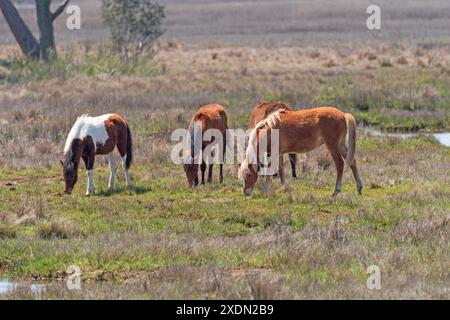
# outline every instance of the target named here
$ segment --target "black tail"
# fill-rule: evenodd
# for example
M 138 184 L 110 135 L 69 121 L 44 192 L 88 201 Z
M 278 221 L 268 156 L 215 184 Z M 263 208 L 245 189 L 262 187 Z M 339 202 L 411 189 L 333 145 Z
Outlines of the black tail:
M 131 165 L 133 159 L 132 146 L 132 138 L 130 129 L 128 125 L 127 126 L 127 152 L 126 165 L 126 169 L 129 169 Z

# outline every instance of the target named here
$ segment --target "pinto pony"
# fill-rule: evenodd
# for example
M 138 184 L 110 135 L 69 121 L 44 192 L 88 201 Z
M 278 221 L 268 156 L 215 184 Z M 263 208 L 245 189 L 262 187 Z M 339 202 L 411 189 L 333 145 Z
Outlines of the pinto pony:
M 252 111 L 250 120 L 249 124 L 249 128 L 252 129 L 256 126 L 256 124 L 268 117 L 272 113 L 279 110 L 284 110 L 293 111 L 292 107 L 287 103 L 279 101 L 281 102 L 263 102 L 255 106 Z M 289 160 L 291 165 L 292 175 L 293 178 L 297 178 L 296 167 L 297 160 L 297 156 L 294 152 L 293 154 L 289 154 Z
M 269 133 L 273 129 L 279 129 L 279 148 L 280 164 L 284 153 L 304 153 L 315 149 L 324 144 L 328 149 L 335 163 L 337 174 L 335 189 L 332 196 L 336 196 L 341 190 L 344 162 L 350 167 L 357 185 L 357 190 L 360 195 L 363 186 L 359 176 L 355 158 L 356 146 L 356 122 L 352 115 L 331 107 L 322 107 L 313 109 L 298 111 L 279 110 L 272 113 L 265 119 L 258 123 L 250 134 L 250 142 L 246 152 L 245 158 L 239 170 L 239 178 L 244 181 L 243 191 L 245 195 L 250 195 L 258 177 L 258 164 L 262 162 L 258 158 L 259 139 L 259 131 L 264 130 Z M 266 176 L 264 188 L 267 192 L 270 182 L 270 176 Z M 282 165 L 280 165 L 279 170 L 281 180 L 284 185 Z
M 87 177 L 88 181 L 86 195 L 90 195 L 95 192 L 95 188 L 93 180 L 93 168 L 96 155 L 108 155 L 110 174 L 108 188 L 110 190 L 114 189 L 115 179 L 115 162 L 113 152 L 116 146 L 122 159 L 122 164 L 125 171 L 126 184 L 127 188 L 131 186 L 131 180 L 128 171 L 132 161 L 132 139 L 130 130 L 128 125 L 124 118 L 116 114 L 107 114 L 97 117 L 92 117 L 88 115 L 83 115 L 78 118 L 70 131 L 65 144 L 64 153 L 64 161 L 61 161 L 65 183 L 65 192 L 70 195 L 78 179 L 77 171 L 82 157 L 87 171 Z
M 188 181 L 188 187 L 197 186 L 199 182 L 198 175 L 198 164 L 195 160 L 196 155 L 194 153 L 194 124 L 199 124 L 202 136 L 203 136 L 206 131 L 210 129 L 215 129 L 219 130 L 223 138 L 222 142 L 223 144 L 222 148 L 219 147 L 222 153 L 222 159 L 225 157 L 226 145 L 227 115 L 224 107 L 218 104 L 211 104 L 202 107 L 195 113 L 191 120 L 189 127 L 189 132 L 191 139 L 191 148 L 190 163 L 185 163 L 184 168 Z M 206 163 L 204 158 L 202 156 L 202 161 L 200 166 L 202 175 L 201 183 L 204 184 L 205 180 Z M 212 176 L 213 164 L 209 162 L 208 179 L 208 183 L 212 183 Z M 215 142 L 215 138 L 210 141 L 202 141 L 201 147 L 203 151 L 209 145 Z M 223 164 L 222 161 L 219 165 L 220 171 L 219 176 L 220 182 L 223 182 Z

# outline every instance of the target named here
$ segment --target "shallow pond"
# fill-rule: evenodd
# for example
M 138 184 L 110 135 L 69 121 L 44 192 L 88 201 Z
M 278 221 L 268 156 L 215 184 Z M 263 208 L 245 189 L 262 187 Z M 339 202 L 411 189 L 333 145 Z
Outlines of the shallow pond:
M 43 284 L 29 283 L 22 283 L 10 281 L 6 279 L 2 279 L 4 280 L 0 280 L 0 295 L 5 294 L 13 293 L 15 291 L 20 289 L 36 295 L 39 295 L 45 291 L 46 287 L 47 286 Z
M 402 139 L 419 137 L 420 136 L 425 136 L 432 137 L 438 141 L 441 145 L 448 147 L 450 147 L 450 132 L 432 133 L 396 133 L 382 132 L 378 130 L 369 128 L 368 129 L 367 127 L 366 132 L 373 136 L 386 137 L 400 138 Z

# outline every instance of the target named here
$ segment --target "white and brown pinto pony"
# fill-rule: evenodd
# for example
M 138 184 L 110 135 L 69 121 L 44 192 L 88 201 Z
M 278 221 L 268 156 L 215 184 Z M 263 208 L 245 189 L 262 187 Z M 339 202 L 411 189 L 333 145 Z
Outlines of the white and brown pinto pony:
M 191 145 L 190 163 L 184 164 L 184 169 L 188 182 L 188 187 L 197 186 L 199 182 L 198 175 L 198 159 L 196 162 L 196 156 L 194 153 L 194 125 L 195 123 L 199 124 L 202 136 L 204 135 L 207 130 L 214 129 L 219 130 L 222 136 L 222 146 L 219 145 L 219 149 L 222 154 L 220 158 L 223 160 L 225 156 L 226 148 L 226 130 L 228 129 L 227 122 L 227 114 L 223 106 L 216 104 L 209 104 L 198 109 L 190 121 L 189 130 Z M 207 165 L 203 156 L 200 167 L 202 176 L 201 182 L 203 186 L 205 183 L 205 173 Z M 208 172 L 208 176 L 207 180 L 209 184 L 212 182 L 213 163 L 209 163 Z M 220 143 L 214 139 L 210 141 L 202 141 L 201 147 L 203 151 L 209 144 Z M 221 184 L 223 181 L 223 161 L 219 165 L 219 180 Z
M 282 183 L 285 184 L 282 163 L 282 155 L 286 153 L 304 153 L 316 149 L 325 143 L 335 163 L 337 174 L 335 189 L 332 196 L 336 196 L 341 190 L 344 162 L 351 168 L 357 185 L 357 190 L 360 195 L 363 186 L 359 176 L 355 158 L 356 144 L 356 122 L 352 115 L 331 107 L 321 107 L 312 109 L 297 111 L 279 110 L 272 113 L 266 118 L 257 124 L 250 134 L 250 140 L 246 152 L 245 158 L 239 170 L 239 178 L 243 180 L 243 191 L 245 195 L 250 195 L 259 175 L 257 164 L 262 163 L 262 159 L 258 159 L 259 138 L 261 130 L 266 130 L 268 138 L 272 129 L 279 129 L 279 172 Z M 265 175 L 264 191 L 268 191 L 271 176 Z M 268 143 L 269 148 L 272 143 Z
M 87 177 L 88 181 L 86 195 L 91 195 L 95 192 L 95 188 L 93 180 L 93 168 L 96 155 L 108 155 L 110 174 L 108 188 L 110 190 L 114 189 L 115 181 L 115 162 L 113 152 L 116 146 L 122 159 L 122 164 L 125 171 L 126 184 L 127 188 L 131 186 L 131 182 L 128 170 L 132 161 L 132 139 L 129 127 L 125 119 L 117 114 L 107 114 L 97 117 L 92 117 L 88 115 L 83 115 L 78 118 L 69 133 L 65 144 L 64 153 L 64 161 L 61 161 L 65 183 L 65 192 L 70 195 L 77 181 L 78 175 L 77 175 L 80 159 L 83 159 L 87 172 Z

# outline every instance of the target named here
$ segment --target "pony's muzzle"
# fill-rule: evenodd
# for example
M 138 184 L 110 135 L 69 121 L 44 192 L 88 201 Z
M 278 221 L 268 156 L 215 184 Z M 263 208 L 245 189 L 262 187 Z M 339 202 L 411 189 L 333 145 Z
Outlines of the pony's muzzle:
M 244 195 L 247 196 L 251 196 L 252 194 L 252 189 L 250 188 L 246 188 L 248 189 L 244 189 Z
M 72 193 L 72 189 L 67 189 L 63 192 L 66 194 L 70 195 Z

